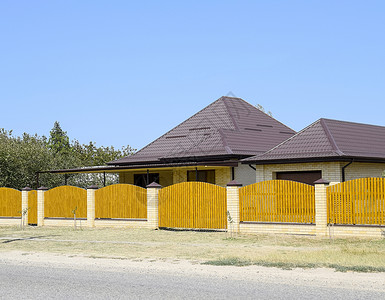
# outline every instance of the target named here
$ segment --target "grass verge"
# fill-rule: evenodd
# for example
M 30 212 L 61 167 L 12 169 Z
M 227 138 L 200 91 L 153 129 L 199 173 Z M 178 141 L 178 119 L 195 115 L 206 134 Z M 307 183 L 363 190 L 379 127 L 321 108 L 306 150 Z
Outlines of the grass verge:
M 121 259 L 159 260 L 186 260 L 213 265 L 220 265 L 240 266 L 257 265 L 271 267 L 277 267 L 285 269 L 325 267 L 332 268 L 338 271 L 375 272 L 385 272 L 385 239 L 336 239 L 332 240 L 308 236 L 278 235 L 239 235 L 231 238 L 224 232 L 167 231 L 161 230 L 110 228 L 84 228 L 76 230 L 72 228 L 38 227 L 29 227 L 22 231 L 17 227 L 0 227 L 0 256 L 2 251 L 46 252 L 70 255 L 80 255 L 90 257 L 99 257 Z
M 385 272 L 385 267 L 360 266 L 347 266 L 335 264 L 328 264 L 300 263 L 281 262 L 267 261 L 257 261 L 243 260 L 234 256 L 229 258 L 224 258 L 215 260 L 207 261 L 203 263 L 204 265 L 223 266 L 240 266 L 238 267 L 246 266 L 255 265 L 267 267 L 274 267 L 283 269 L 287 270 L 291 270 L 297 268 L 307 269 L 314 268 L 321 268 L 319 267 L 331 268 L 337 271 L 342 272 L 347 272 L 349 271 L 365 273 L 381 272 Z

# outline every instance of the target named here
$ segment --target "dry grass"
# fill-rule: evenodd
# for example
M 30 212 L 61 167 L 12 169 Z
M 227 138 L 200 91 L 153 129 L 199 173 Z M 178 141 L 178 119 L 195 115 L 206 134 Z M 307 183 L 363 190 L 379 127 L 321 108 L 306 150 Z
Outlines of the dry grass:
M 183 259 L 220 265 L 232 264 L 237 265 L 255 264 L 287 268 L 300 267 L 333 267 L 338 270 L 375 271 L 385 271 L 385 239 L 336 239 L 332 240 L 306 236 L 276 235 L 240 235 L 232 239 L 224 232 L 168 231 L 162 230 L 132 229 L 118 229 L 102 228 L 94 229 L 84 228 L 76 231 L 72 228 L 30 227 L 23 231 L 15 227 L 0 227 L 0 251 L 9 251 L 13 250 L 60 253 L 72 255 L 84 255 L 94 257 L 107 257 L 135 259 Z M 28 240 L 17 240 L 24 237 Z

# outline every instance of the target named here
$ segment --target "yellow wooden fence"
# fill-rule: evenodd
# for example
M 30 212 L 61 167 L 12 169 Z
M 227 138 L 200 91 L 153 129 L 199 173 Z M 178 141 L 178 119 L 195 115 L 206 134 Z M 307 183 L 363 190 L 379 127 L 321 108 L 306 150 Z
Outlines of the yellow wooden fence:
M 37 224 L 37 192 L 36 190 L 32 190 L 28 192 L 28 223 L 31 224 Z
M 328 222 L 334 224 L 349 224 L 372 225 L 385 225 L 385 178 L 363 178 L 353 180 L 330 186 L 327 188 L 328 210 Z
M 257 183 L 243 187 L 239 189 L 240 205 L 240 222 L 270 222 L 305 223 L 315 223 L 315 196 L 314 187 L 309 185 L 292 181 L 280 180 L 271 180 Z
M 129 219 L 147 219 L 147 193 L 146 189 L 134 185 L 126 184 L 114 184 L 95 191 L 95 218 L 108 219 L 112 218 Z
M 52 189 L 45 192 L 44 197 L 44 213 L 46 218 L 73 218 L 74 216 L 73 211 L 76 207 L 76 218 L 87 218 L 87 193 L 84 189 L 72 186 L 61 186 Z
M 219 229 L 223 229 L 227 228 L 226 201 L 226 189 L 217 185 L 201 182 L 183 182 L 164 188 L 159 191 L 159 227 L 186 228 Z
M 21 191 L 15 190 L 16 189 L 2 187 L 1 189 L 0 187 L 0 216 L 3 217 L 21 217 L 21 213 L 22 205 L 21 207 L 22 200 Z

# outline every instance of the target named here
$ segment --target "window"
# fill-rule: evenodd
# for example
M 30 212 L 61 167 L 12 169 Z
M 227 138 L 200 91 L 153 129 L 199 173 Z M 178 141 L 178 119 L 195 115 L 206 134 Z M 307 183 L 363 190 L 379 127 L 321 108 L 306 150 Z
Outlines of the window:
M 195 181 L 211 183 L 211 184 L 215 184 L 215 170 L 201 170 L 195 171 L 197 170 L 187 171 L 187 181 Z
M 147 174 L 145 173 L 143 174 L 134 174 L 134 184 L 136 185 L 144 188 L 149 184 L 153 182 L 159 183 L 159 173 L 150 173 L 148 177 L 149 177 L 148 183 L 147 180 Z

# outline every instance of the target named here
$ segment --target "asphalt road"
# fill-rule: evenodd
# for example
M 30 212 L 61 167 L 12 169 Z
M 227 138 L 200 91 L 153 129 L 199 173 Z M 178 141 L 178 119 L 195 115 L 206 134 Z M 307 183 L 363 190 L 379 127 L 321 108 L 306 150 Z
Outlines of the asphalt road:
M 0 265 L 0 299 L 114 299 L 385 299 L 385 292 L 377 291 L 348 289 L 339 287 L 321 287 L 305 285 L 295 285 L 282 282 L 278 283 L 266 282 L 255 277 L 251 280 L 236 280 L 219 276 L 218 278 L 193 275 L 161 271 L 157 272 L 145 272 L 134 268 L 130 270 L 114 270 L 99 268 L 84 268 L 65 266 L 58 267 L 43 265 L 26 265 L 14 264 L 2 261 Z

